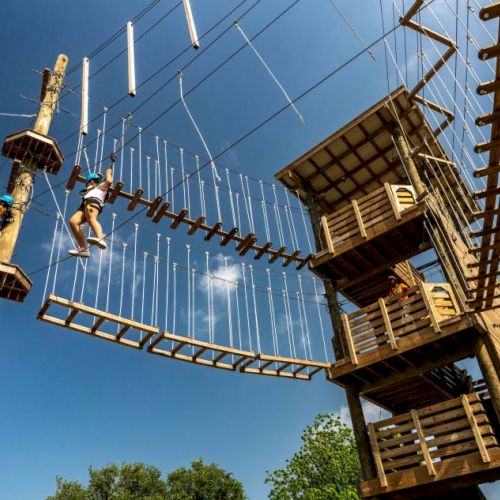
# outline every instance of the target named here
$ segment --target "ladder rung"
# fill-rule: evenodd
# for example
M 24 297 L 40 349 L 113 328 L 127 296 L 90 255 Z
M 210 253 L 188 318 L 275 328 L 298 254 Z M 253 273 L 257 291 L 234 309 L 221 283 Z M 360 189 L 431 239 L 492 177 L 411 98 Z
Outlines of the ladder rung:
M 479 85 L 478 86 L 476 90 L 477 94 L 481 95 L 485 95 L 489 93 L 494 92 L 500 88 L 500 80 L 494 80 L 489 82 L 483 83 Z
M 254 257 L 255 260 L 259 260 L 272 246 L 272 242 L 266 242 L 256 253 Z
M 496 111 L 493 113 L 491 113 L 487 115 L 482 115 L 477 117 L 475 121 L 477 126 L 479 127 L 483 127 L 485 125 L 490 125 L 500 120 L 500 111 Z
M 211 240 L 214 235 L 222 228 L 222 222 L 218 222 L 209 230 L 204 238 L 205 241 L 207 241 Z
M 490 20 L 500 16 L 500 2 L 495 2 L 483 8 L 482 8 L 479 13 L 479 18 L 484 21 Z
M 498 147 L 500 147 L 500 138 L 489 142 L 485 142 L 475 145 L 474 148 L 475 153 L 479 154 L 490 151 L 497 148 Z M 481 170 L 477 170 L 474 172 L 474 176 L 481 175 L 477 173 L 480 172 L 486 169 L 479 169 Z
M 146 217 L 151 218 L 155 213 L 163 199 L 162 196 L 159 196 L 155 198 L 155 199 L 151 204 L 146 213 Z
M 174 355 L 183 348 L 186 344 L 185 342 L 180 342 L 171 350 L 172 355 Z
M 497 45 L 494 45 L 482 48 L 478 51 L 478 58 L 484 61 L 500 55 L 500 44 L 495 44 Z
M 287 248 L 286 246 L 282 246 L 272 255 L 271 256 L 269 260 L 269 263 L 273 263 L 274 262 L 280 257 L 284 254 Z
M 183 208 L 179 213 L 175 219 L 173 221 L 170 227 L 172 228 L 170 229 L 176 229 L 178 226 L 183 220 L 188 213 L 188 209 L 187 208 Z
M 237 227 L 233 227 L 223 238 L 220 243 L 220 246 L 226 246 L 234 237 L 238 233 L 238 229 Z
M 159 210 L 156 214 L 153 219 L 153 223 L 158 223 L 163 216 L 166 212 L 168 210 L 169 206 L 170 205 L 168 201 L 165 201 Z
M 129 211 L 133 211 L 141 198 L 143 191 L 141 188 L 138 188 L 129 204 L 127 208 Z
M 485 198 L 491 195 L 495 195 L 500 194 L 500 187 L 492 187 L 494 188 L 489 188 L 485 190 L 476 192 L 473 195 L 474 199 L 476 200 L 480 199 Z

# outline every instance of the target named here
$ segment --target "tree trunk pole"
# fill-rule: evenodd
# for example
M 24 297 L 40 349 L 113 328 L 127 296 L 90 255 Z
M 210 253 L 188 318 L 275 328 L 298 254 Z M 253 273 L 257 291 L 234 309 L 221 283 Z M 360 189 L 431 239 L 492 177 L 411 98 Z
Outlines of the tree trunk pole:
M 364 416 L 359 395 L 356 391 L 350 388 L 345 388 L 348 406 L 353 426 L 353 431 L 357 447 L 361 465 L 363 479 L 367 480 L 375 478 L 376 474 Z M 345 357 L 345 349 L 342 340 L 344 339 L 343 328 L 341 318 L 341 311 L 337 296 L 337 292 L 334 285 L 331 280 L 322 278 L 334 333 L 332 340 L 333 348 L 336 360 L 341 359 Z M 317 251 L 322 250 L 321 229 L 320 218 L 315 198 L 309 189 L 305 188 L 304 190 L 306 197 L 305 203 L 308 209 L 313 231 Z
M 0 262 L 10 262 L 12 258 L 24 216 L 25 216 L 30 198 L 35 174 L 38 167 L 38 160 L 28 154 L 23 163 L 19 174 L 16 179 L 14 189 L 11 195 L 14 200 L 14 207 L 12 211 L 13 222 L 7 226 L 2 232 L 0 236 Z M 63 54 L 58 56 L 55 66 L 48 83 L 46 93 L 40 107 L 34 127 L 34 131 L 43 135 L 48 135 L 49 130 L 52 118 L 59 98 L 59 94 L 63 84 L 64 75 L 68 62 L 68 57 Z

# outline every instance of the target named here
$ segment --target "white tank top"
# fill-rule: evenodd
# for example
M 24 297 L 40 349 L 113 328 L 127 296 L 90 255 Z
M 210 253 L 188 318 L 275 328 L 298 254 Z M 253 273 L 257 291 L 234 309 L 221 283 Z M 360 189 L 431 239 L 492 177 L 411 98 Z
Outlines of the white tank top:
M 103 183 L 102 183 L 97 186 L 91 189 L 84 195 L 84 199 L 94 198 L 95 199 L 99 200 L 102 205 L 104 205 L 107 190 L 108 189 L 103 187 Z

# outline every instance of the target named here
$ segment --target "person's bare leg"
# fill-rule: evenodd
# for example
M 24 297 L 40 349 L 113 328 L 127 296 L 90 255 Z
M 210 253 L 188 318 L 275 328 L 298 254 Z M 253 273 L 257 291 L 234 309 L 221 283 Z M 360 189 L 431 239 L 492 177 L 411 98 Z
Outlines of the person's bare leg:
M 99 240 L 104 238 L 101 226 L 97 219 L 99 212 L 98 210 L 92 207 L 86 207 L 85 213 L 86 219 L 91 229 L 95 235 Z
M 85 213 L 79 210 L 70 218 L 69 223 L 71 230 L 79 246 L 79 249 L 83 249 L 87 247 L 86 246 L 85 239 L 81 229 L 81 224 L 85 223 Z

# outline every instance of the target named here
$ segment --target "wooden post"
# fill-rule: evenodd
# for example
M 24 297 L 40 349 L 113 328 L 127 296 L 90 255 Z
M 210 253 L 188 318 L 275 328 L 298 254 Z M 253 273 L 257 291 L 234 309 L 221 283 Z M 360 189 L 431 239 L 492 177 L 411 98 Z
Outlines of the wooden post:
M 32 188 L 34 176 L 38 166 L 36 158 L 28 157 L 23 162 L 23 167 L 17 177 L 14 189 L 10 195 L 14 198 L 13 222 L 7 226 L 2 232 L 0 236 L 0 262 L 10 262 L 12 257 L 19 233 L 23 218 L 26 212 Z M 51 122 L 63 83 L 64 75 L 68 62 L 68 57 L 63 54 L 59 55 L 47 86 L 47 90 L 39 111 L 34 127 L 34 131 L 40 134 L 48 135 Z
M 426 188 L 421 179 L 413 159 L 410 154 L 410 150 L 402 131 L 398 126 L 394 130 L 394 136 L 396 140 L 397 147 L 403 159 L 408 175 L 417 195 L 417 201 L 421 200 L 426 193 Z
M 377 477 L 366 424 L 359 394 L 354 390 L 350 388 L 346 388 L 346 397 L 353 427 L 353 431 L 357 447 L 361 465 L 363 479 L 368 480 Z M 343 329 L 341 314 L 341 309 L 339 304 L 335 287 L 331 280 L 327 279 L 323 279 L 326 297 L 334 333 L 332 340 L 333 349 L 336 359 L 342 359 L 348 351 L 342 339 L 345 339 L 345 335 L 342 335 Z M 315 198 L 311 191 L 306 187 L 304 188 L 305 198 L 305 203 L 308 209 L 317 251 L 322 250 L 321 235 L 322 225 Z

